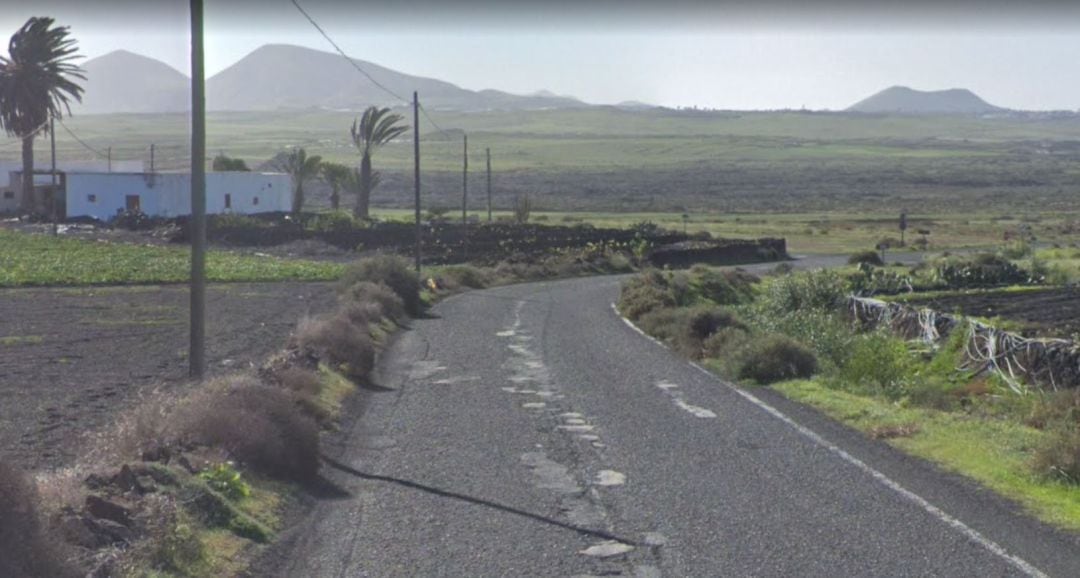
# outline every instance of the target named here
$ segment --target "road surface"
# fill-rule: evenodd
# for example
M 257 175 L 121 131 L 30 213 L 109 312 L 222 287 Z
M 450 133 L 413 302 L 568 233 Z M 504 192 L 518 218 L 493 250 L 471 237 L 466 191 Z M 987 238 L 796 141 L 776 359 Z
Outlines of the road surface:
M 363 394 L 363 416 L 341 433 L 342 445 L 328 449 L 327 477 L 337 486 L 265 561 L 262 571 L 297 577 L 400 576 L 1080 576 L 1080 543 L 1075 535 L 1054 531 L 1019 513 L 1013 505 L 964 480 L 874 442 L 762 388 L 742 393 L 642 336 L 612 310 L 620 279 L 607 277 L 521 285 L 467 293 L 446 300 L 397 339 L 381 360 L 379 386 Z

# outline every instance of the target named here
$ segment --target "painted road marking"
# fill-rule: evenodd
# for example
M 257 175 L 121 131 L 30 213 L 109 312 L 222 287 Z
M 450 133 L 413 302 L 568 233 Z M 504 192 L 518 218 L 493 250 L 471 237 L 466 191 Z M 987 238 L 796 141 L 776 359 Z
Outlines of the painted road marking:
M 785 414 L 750 393 L 720 379 L 703 367 L 693 362 L 688 363 L 712 379 L 790 426 L 802 435 L 869 475 L 877 481 L 920 507 L 937 519 L 952 527 L 1029 576 L 1042 578 L 1047 575 L 1023 559 L 1010 553 L 1001 546 L 911 491 L 877 470 L 828 441 L 815 432 L 796 422 Z M 611 303 L 612 310 L 625 324 L 639 334 L 666 349 L 666 345 L 647 334 L 619 313 L 616 305 Z

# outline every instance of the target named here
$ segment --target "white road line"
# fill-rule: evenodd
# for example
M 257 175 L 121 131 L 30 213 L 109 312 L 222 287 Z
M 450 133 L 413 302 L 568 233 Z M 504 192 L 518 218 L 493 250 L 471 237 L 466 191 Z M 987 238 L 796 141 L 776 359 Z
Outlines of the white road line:
M 718 383 L 736 393 L 773 416 L 787 424 L 801 434 L 867 474 L 883 485 L 917 505 L 936 518 L 959 531 L 968 538 L 977 543 L 1029 576 L 1043 578 L 1047 575 L 1028 562 L 1019 557 L 1009 553 L 1006 549 L 942 510 L 917 494 L 903 487 L 897 482 L 825 439 L 815 432 L 796 422 L 785 414 L 748 392 L 720 379 L 714 374 L 696 363 L 690 361 L 691 365 Z M 611 306 L 615 314 L 636 332 L 662 347 L 667 348 L 665 344 L 647 334 L 619 313 L 616 306 L 613 302 Z

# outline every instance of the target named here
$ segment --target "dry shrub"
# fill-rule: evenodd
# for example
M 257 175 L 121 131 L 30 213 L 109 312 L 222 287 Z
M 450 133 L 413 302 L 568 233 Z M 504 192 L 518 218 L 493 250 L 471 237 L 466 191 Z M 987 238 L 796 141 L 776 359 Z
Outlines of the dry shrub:
M 319 463 L 319 429 L 314 420 L 302 413 L 294 395 L 285 389 L 263 385 L 253 377 L 241 376 L 208 384 L 206 389 L 191 397 L 177 413 L 177 427 L 185 441 L 224 448 L 237 460 L 269 475 L 283 479 L 308 480 L 317 474 Z
M 913 423 L 905 423 L 903 424 L 896 424 L 880 425 L 872 427 L 868 432 L 869 436 L 874 439 L 891 439 L 903 437 L 910 437 L 920 432 L 920 425 Z
M 373 368 L 375 361 L 375 348 L 369 333 L 350 322 L 347 317 L 340 315 L 319 320 L 303 319 L 295 339 L 297 344 L 302 348 L 335 365 L 344 365 L 349 376 L 360 378 L 366 378 Z
M 396 322 L 405 319 L 406 315 L 404 303 L 401 297 L 385 284 L 362 281 L 352 285 L 346 292 L 346 298 L 344 308 L 348 313 L 351 319 L 355 324 L 370 323 L 378 323 L 382 318 L 389 319 Z M 378 313 L 372 316 L 372 312 Z
M 38 498 L 35 488 L 25 476 L 10 464 L 0 461 L 0 576 L 15 578 L 54 578 L 77 575 L 65 560 L 58 546 L 44 532 L 37 512 Z
M 1080 484 L 1080 429 L 1075 425 L 1056 428 L 1035 450 L 1032 460 L 1032 467 L 1038 473 L 1047 477 L 1075 484 Z
M 297 367 L 289 367 L 277 373 L 276 378 L 280 386 L 293 393 L 300 408 L 306 413 L 320 423 L 328 423 L 332 416 L 317 400 L 322 387 L 319 377 L 315 372 Z
M 342 284 L 347 289 L 362 281 L 384 284 L 400 297 L 407 312 L 414 316 L 419 315 L 422 309 L 422 303 L 420 297 L 420 284 L 415 273 L 404 258 L 392 255 L 381 255 L 374 257 L 360 260 L 348 268 L 342 278 Z
M 736 326 L 732 326 L 720 329 L 704 340 L 701 346 L 701 357 L 711 359 L 723 359 L 730 356 L 742 343 L 746 342 L 749 334 L 747 330 Z
M 444 267 L 437 278 L 438 286 L 453 290 L 462 287 L 477 289 L 486 287 L 492 284 L 492 276 L 491 272 L 471 265 L 456 265 Z
M 808 378 L 817 371 L 817 360 L 810 350 L 786 336 L 775 334 L 770 334 L 755 338 L 741 351 L 738 363 L 737 376 L 741 379 L 750 379 L 760 384 L 767 384 L 779 381 L 798 378 Z
M 1025 422 L 1029 426 L 1041 429 L 1047 429 L 1056 425 L 1080 427 L 1080 389 L 1071 389 L 1069 390 L 1043 393 L 1039 394 Z
M 746 330 L 746 326 L 731 312 L 721 308 L 707 307 L 693 310 L 689 316 L 687 330 L 690 337 L 699 341 L 703 341 L 720 330 L 726 328 L 736 328 Z
M 629 319 L 635 321 L 650 312 L 665 308 L 670 308 L 676 306 L 676 300 L 672 293 L 667 287 L 663 277 L 659 272 L 651 271 L 633 278 L 626 282 L 622 287 L 618 304 L 619 311 Z

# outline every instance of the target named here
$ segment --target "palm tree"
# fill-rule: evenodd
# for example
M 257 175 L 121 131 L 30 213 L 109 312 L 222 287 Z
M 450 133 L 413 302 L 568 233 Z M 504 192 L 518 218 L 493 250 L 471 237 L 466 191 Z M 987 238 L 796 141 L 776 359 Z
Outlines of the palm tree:
M 350 131 L 355 145 L 361 153 L 361 160 L 357 201 L 354 213 L 357 218 L 368 219 L 371 194 L 380 181 L 380 174 L 372 171 L 371 156 L 374 151 L 408 130 L 409 126 L 397 124 L 405 119 L 402 115 L 390 113 L 390 109 L 371 106 L 365 110 L 361 118 L 355 121 Z
M 321 168 L 321 177 L 331 188 L 331 201 L 332 209 L 338 210 L 340 203 L 340 196 L 339 192 L 344 188 L 348 189 L 347 184 L 353 171 L 350 167 L 339 163 L 327 162 L 323 162 Z
M 294 193 L 292 201 L 292 213 L 299 217 L 305 201 L 303 187 L 304 182 L 318 175 L 322 161 L 320 156 L 316 155 L 308 156 L 304 148 L 297 148 L 279 156 L 275 164 L 277 169 L 290 175 L 294 185 Z
M 69 36 L 69 26 L 53 26 L 54 19 L 46 17 L 32 17 L 10 38 L 8 57 L 0 56 L 0 127 L 9 135 L 22 139 L 22 202 L 24 210 L 34 210 L 33 181 L 33 143 L 35 136 L 42 132 L 52 118 L 62 118 L 64 109 L 70 115 L 69 97 L 81 102 L 82 89 L 73 79 L 87 80 L 83 70 L 71 62 L 78 58 L 76 40 Z

